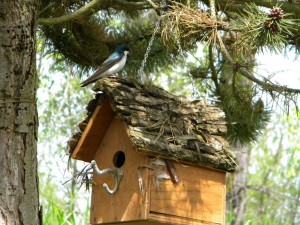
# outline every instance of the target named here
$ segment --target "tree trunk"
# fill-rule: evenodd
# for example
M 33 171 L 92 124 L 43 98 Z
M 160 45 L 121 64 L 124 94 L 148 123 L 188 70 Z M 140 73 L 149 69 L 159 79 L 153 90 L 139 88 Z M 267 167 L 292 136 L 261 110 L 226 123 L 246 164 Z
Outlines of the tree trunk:
M 36 42 L 35 31 L 35 18 L 36 10 L 35 0 L 2 0 L 0 4 L 0 109 L 0 163 L 1 167 L 0 172 L 0 224 L 17 225 L 30 225 L 41 224 L 39 213 L 38 179 L 37 174 L 37 129 L 38 123 L 36 101 L 37 77 L 35 61 L 36 50 L 35 47 Z
M 229 189 L 227 193 L 227 210 L 232 212 L 232 216 L 231 225 L 243 225 L 245 221 L 246 206 L 247 196 L 247 191 L 248 173 L 250 154 L 250 144 L 246 144 L 243 146 L 238 143 L 232 147 L 231 145 L 231 150 L 236 154 L 239 164 L 234 174 L 228 174 L 227 181 L 227 186 Z

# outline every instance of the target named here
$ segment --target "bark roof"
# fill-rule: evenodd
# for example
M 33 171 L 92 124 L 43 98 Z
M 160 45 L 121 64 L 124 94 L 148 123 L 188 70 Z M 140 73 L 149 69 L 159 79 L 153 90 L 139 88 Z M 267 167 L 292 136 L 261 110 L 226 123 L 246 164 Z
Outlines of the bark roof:
M 72 153 L 76 147 L 84 129 L 97 105 L 104 103 L 103 99 L 108 99 L 112 111 L 126 123 L 128 130 L 129 136 L 136 150 L 154 156 L 158 156 L 196 165 L 200 165 L 217 169 L 229 172 L 233 172 L 237 164 L 236 156 L 230 151 L 228 142 L 224 138 L 227 131 L 224 112 L 222 112 L 220 108 L 209 105 L 199 100 L 189 100 L 185 97 L 181 96 L 175 96 L 160 88 L 155 86 L 139 86 L 130 81 L 118 78 L 109 77 L 102 79 L 96 83 L 93 90 L 103 92 L 97 94 L 95 99 L 91 101 L 87 107 L 88 113 L 88 118 L 79 125 L 81 132 L 74 134 L 69 142 L 70 152 Z

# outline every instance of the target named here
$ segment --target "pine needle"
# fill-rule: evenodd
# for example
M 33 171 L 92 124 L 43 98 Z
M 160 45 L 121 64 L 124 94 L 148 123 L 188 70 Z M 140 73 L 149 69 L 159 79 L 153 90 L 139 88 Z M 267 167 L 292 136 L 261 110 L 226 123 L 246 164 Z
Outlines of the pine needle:
M 168 10 L 163 17 L 163 27 L 161 33 L 162 38 L 165 45 L 170 46 L 176 46 L 176 44 L 180 38 L 184 38 L 187 44 L 189 40 L 198 39 L 215 40 L 212 36 L 215 33 L 211 31 L 217 28 L 224 29 L 230 25 L 222 20 L 213 19 L 209 13 L 202 10 L 198 10 L 196 7 L 192 8 L 186 5 L 181 4 L 173 1 Z

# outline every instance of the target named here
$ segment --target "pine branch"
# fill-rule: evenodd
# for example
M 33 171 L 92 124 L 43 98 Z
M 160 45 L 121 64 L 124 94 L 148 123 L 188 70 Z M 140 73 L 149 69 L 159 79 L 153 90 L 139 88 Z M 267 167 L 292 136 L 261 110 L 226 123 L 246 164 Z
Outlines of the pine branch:
M 219 95 L 218 86 L 218 73 L 216 69 L 214 64 L 215 60 L 214 61 L 215 57 L 213 51 L 213 46 L 211 43 L 209 46 L 209 64 L 212 75 L 212 79 L 216 87 L 216 88 Z
M 210 10 L 211 16 L 214 20 L 216 17 L 215 2 L 215 0 L 209 0 L 209 1 Z
M 152 0 L 146 0 L 149 4 L 150 5 L 155 9 L 156 9 L 160 8 L 156 5 L 155 4 Z
M 72 20 L 89 12 L 99 4 L 103 2 L 103 0 L 92 0 L 92 1 L 75 11 L 71 13 L 59 17 L 51 18 L 39 18 L 37 21 L 38 24 L 43 25 L 53 25 L 63 23 Z
M 280 7 L 286 12 L 293 13 L 295 16 L 295 18 L 300 17 L 300 5 L 298 4 L 292 3 L 282 2 L 275 0 L 237 0 L 239 1 L 234 1 L 239 4 L 244 4 L 249 3 L 247 4 L 253 3 L 259 6 L 268 7 L 266 8 L 271 8 L 274 6 L 279 4 L 280 2 Z M 229 0 L 220 0 L 221 2 L 223 1 L 228 3 L 231 1 Z
M 159 8 L 155 5 L 155 2 L 158 3 L 161 1 L 159 0 L 146 0 L 137 2 L 133 2 L 125 0 L 116 0 L 114 1 L 121 5 L 122 5 L 127 8 L 129 7 L 133 7 L 141 9 L 153 8 L 155 9 Z
M 269 81 L 270 82 L 266 82 L 259 79 L 254 76 L 246 69 L 240 66 L 237 66 L 237 64 L 232 58 L 227 50 L 219 33 L 220 32 L 216 32 L 217 38 L 219 42 L 219 46 L 221 51 L 224 56 L 232 66 L 236 68 L 243 76 L 257 84 L 265 90 L 270 91 L 268 92 L 288 93 L 300 94 L 300 89 L 289 88 L 286 86 L 275 84 Z
M 210 43 L 209 46 L 209 61 L 210 67 L 212 74 L 212 79 L 215 85 L 217 93 L 220 94 L 219 91 L 218 80 L 218 76 L 214 63 L 213 45 L 215 43 Z M 210 10 L 211 16 L 213 19 L 217 19 L 216 18 L 215 1 L 216 0 L 209 0 Z M 214 35 L 217 31 L 218 32 L 216 28 L 213 28 L 213 33 Z M 215 37 L 212 38 L 215 40 Z
M 291 3 L 285 2 L 280 2 L 273 0 L 234 0 L 236 1 L 228 0 L 218 0 L 218 6 L 219 6 L 223 9 L 228 9 L 231 11 L 235 11 L 240 9 L 244 9 L 241 6 L 248 4 L 253 3 L 259 6 L 268 7 L 266 8 L 271 8 L 279 3 L 280 3 L 281 8 L 286 12 L 293 13 L 295 16 L 295 18 L 300 18 L 300 4 Z M 209 5 L 209 0 L 203 0 L 204 3 L 208 5 Z
M 70 21 L 75 19 L 85 14 L 90 13 L 93 9 L 96 13 L 99 9 L 97 8 L 101 3 L 105 3 L 105 1 L 101 0 L 92 0 L 92 1 L 75 11 L 71 13 L 57 17 L 51 18 L 39 18 L 37 21 L 38 24 L 43 25 L 54 25 Z M 131 2 L 124 0 L 115 0 L 116 5 L 114 6 L 117 8 L 126 8 L 133 7 L 136 9 L 142 9 L 153 8 L 155 9 L 159 7 L 157 6 L 156 6 L 154 2 L 159 2 L 156 0 L 152 0 L 154 1 L 148 0 L 137 2 Z M 113 4 L 111 7 L 114 8 Z

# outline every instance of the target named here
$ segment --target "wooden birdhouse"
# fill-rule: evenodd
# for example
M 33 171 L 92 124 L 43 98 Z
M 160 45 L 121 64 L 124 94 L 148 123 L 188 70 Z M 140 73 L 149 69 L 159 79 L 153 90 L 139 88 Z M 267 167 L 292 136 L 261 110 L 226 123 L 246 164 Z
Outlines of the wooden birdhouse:
M 225 224 L 225 178 L 226 172 L 233 172 L 237 164 L 236 158 L 229 148 L 227 143 L 222 136 L 226 134 L 226 125 L 224 119 L 224 114 L 219 108 L 208 105 L 198 100 L 191 101 L 186 98 L 174 96 L 160 88 L 152 86 L 144 87 L 138 86 L 127 80 L 109 77 L 98 81 L 94 88 L 97 93 L 95 99 L 90 102 L 87 108 L 89 117 L 79 125 L 81 131 L 73 136 L 69 143 L 72 158 L 92 163 L 94 170 L 91 203 L 90 224 L 106 224 L 110 223 L 123 224 L 153 225 L 162 224 L 194 225 L 211 224 Z

